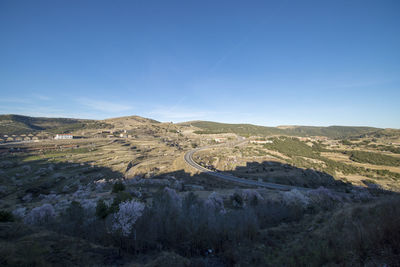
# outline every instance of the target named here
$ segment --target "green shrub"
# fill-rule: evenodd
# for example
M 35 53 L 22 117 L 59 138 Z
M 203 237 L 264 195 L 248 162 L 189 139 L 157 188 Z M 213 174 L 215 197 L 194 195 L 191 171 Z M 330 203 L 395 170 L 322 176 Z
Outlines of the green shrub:
M 14 221 L 14 217 L 11 212 L 7 211 L 0 211 L 0 222 L 10 222 Z
M 83 230 L 82 228 L 83 222 L 84 224 L 85 214 L 84 209 L 80 203 L 76 201 L 72 201 L 69 206 L 65 211 L 65 213 L 61 215 L 62 217 L 62 227 L 64 232 L 68 234 L 81 235 Z
M 132 200 L 132 196 L 127 192 L 123 191 L 119 191 L 116 195 L 116 196 L 113 201 L 113 202 L 109 208 L 108 213 L 113 213 L 118 211 L 119 209 L 119 204 L 126 201 L 131 200 Z
M 379 150 L 384 151 L 388 151 L 393 153 L 400 154 L 400 147 L 390 146 L 384 146 L 380 145 L 379 148 Z
M 115 183 L 114 183 L 112 191 L 113 193 L 117 193 L 121 191 L 124 191 L 125 189 L 125 185 L 120 181 Z
M 320 155 L 318 149 L 320 149 L 320 147 L 314 149 L 303 142 L 296 138 L 285 137 L 281 137 L 279 138 L 275 138 L 273 139 L 273 143 L 269 144 L 266 144 L 263 146 L 269 149 L 275 150 L 290 157 L 296 156 L 300 156 L 304 157 L 320 159 Z
M 367 163 L 377 165 L 398 166 L 400 166 L 400 159 L 395 157 L 390 156 L 378 153 L 362 151 L 349 151 L 343 153 L 350 155 L 350 159 L 356 162 L 363 163 Z
M 344 145 L 348 145 L 349 146 L 354 144 L 350 141 L 348 140 L 347 140 L 341 140 L 341 143 Z
M 108 207 L 105 203 L 104 200 L 100 200 L 97 202 L 96 211 L 96 216 L 100 219 L 105 219 L 109 213 Z
M 71 205 L 66 209 L 66 215 L 72 220 L 81 220 L 84 214 L 84 211 L 82 205 L 79 203 L 81 202 L 73 201 L 69 204 Z
M 235 192 L 230 198 L 230 199 L 232 203 L 233 207 L 238 208 L 242 208 L 244 204 L 244 201 L 242 197 L 239 193 Z

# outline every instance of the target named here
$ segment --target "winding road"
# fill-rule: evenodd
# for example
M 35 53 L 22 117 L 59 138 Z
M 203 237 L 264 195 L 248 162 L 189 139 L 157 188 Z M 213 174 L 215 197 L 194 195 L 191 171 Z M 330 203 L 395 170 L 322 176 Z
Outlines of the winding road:
M 270 189 L 283 190 L 287 191 L 292 189 L 305 190 L 311 190 L 308 188 L 286 185 L 272 183 L 257 181 L 237 177 L 227 173 L 221 172 L 217 172 L 206 168 L 200 165 L 193 160 L 193 156 L 197 151 L 208 149 L 212 147 L 217 147 L 215 146 L 208 146 L 199 148 L 188 151 L 184 156 L 185 162 L 190 166 L 201 172 L 226 181 L 238 183 L 253 186 L 262 187 Z M 234 145 L 238 145 L 245 142 L 242 138 L 241 140 Z

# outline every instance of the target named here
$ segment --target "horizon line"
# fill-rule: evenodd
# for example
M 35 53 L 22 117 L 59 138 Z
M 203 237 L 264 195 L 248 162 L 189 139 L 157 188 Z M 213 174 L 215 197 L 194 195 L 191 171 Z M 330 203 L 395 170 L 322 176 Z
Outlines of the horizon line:
M 312 125 L 290 124 L 282 124 L 274 126 L 268 125 L 257 124 L 244 122 L 237 123 L 229 122 L 224 122 L 208 120 L 200 120 L 178 121 L 161 121 L 152 118 L 139 115 L 125 115 L 117 117 L 113 117 L 100 119 L 94 119 L 84 118 L 57 116 L 52 117 L 48 116 L 33 116 L 24 114 L 10 113 L 8 114 L 0 114 L 0 116 L 21 116 L 35 118 L 59 119 L 66 119 L 87 120 L 91 120 L 98 121 L 114 119 L 122 118 L 127 117 L 140 117 L 146 119 L 153 120 L 162 123 L 171 123 L 178 124 L 182 123 L 199 122 L 209 122 L 225 124 L 251 125 L 262 127 L 269 127 L 273 128 L 286 127 L 321 127 L 325 128 L 332 127 L 358 127 L 362 128 L 363 127 L 381 129 L 389 129 L 400 130 L 400 128 L 388 127 L 380 127 L 364 125 L 341 125 L 337 124 L 325 125 Z

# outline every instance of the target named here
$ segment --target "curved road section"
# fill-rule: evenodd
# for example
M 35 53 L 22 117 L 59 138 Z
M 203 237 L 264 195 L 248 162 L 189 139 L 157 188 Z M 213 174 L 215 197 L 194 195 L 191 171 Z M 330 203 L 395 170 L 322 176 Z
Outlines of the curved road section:
M 218 172 L 208 169 L 200 165 L 193 160 L 193 155 L 198 151 L 206 149 L 211 147 L 207 147 L 199 148 L 189 151 L 184 155 L 184 159 L 187 164 L 199 171 L 226 181 L 238 183 L 247 185 L 267 188 L 271 189 L 282 190 L 289 190 L 293 189 L 304 190 L 311 190 L 303 187 L 298 187 L 294 186 L 277 184 L 251 180 L 237 177 L 229 174 L 228 173 Z

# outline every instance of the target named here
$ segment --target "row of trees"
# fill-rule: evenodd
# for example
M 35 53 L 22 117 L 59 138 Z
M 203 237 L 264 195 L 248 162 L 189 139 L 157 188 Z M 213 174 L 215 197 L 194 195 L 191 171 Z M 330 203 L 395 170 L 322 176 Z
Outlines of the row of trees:
M 294 190 L 280 193 L 280 197 L 272 201 L 263 198 L 257 190 L 249 189 L 238 190 L 230 196 L 223 198 L 219 193 L 211 193 L 206 200 L 199 199 L 194 193 L 177 194 L 173 189 L 165 188 L 154 194 L 151 203 L 145 204 L 131 197 L 125 198 L 130 195 L 117 184 L 114 201 L 109 203 L 101 200 L 97 203 L 97 207 L 85 208 L 78 202 L 72 202 L 66 210 L 58 215 L 50 204 L 45 204 L 28 211 L 20 209 L 14 213 L 16 217 L 23 216 L 24 223 L 46 227 L 64 235 L 77 236 L 103 246 L 113 246 L 119 248 L 120 253 L 139 254 L 144 254 L 162 251 L 172 251 L 188 258 L 200 258 L 211 255 L 216 255 L 228 265 L 232 265 L 237 261 L 238 248 L 250 248 L 257 244 L 267 244 L 273 241 L 268 241 L 261 230 L 274 229 L 281 224 L 300 221 L 304 214 L 317 214 L 321 211 L 330 212 L 338 205 L 346 208 L 347 199 L 330 190 L 323 187 L 305 192 Z M 254 255 L 262 260 L 264 256 L 260 255 Z M 265 253 L 273 252 L 268 249 Z M 369 200 L 369 196 L 362 198 Z
M 287 193 L 281 202 L 270 202 L 266 200 L 255 190 L 241 190 L 232 195 L 229 199 L 224 199 L 217 193 L 212 193 L 206 200 L 202 200 L 192 193 L 188 193 L 182 196 L 177 194 L 173 189 L 165 188 L 153 196 L 152 203 L 147 205 L 131 198 L 121 200 L 118 196 L 127 192 L 121 191 L 117 193 L 113 203 L 108 205 L 103 201 L 98 202 L 96 209 L 92 210 L 84 209 L 79 202 L 73 202 L 63 213 L 56 215 L 51 205 L 47 204 L 32 210 L 25 216 L 25 223 L 45 226 L 58 232 L 69 235 L 75 235 L 106 246 L 113 245 L 128 253 L 146 253 L 150 251 L 172 250 L 186 257 L 194 257 L 212 253 L 223 255 L 240 243 L 253 242 L 257 237 L 258 230 L 285 222 L 295 221 L 301 219 L 305 211 L 311 211 L 309 203 L 309 197 L 303 197 L 299 192 Z M 225 259 L 229 262 L 229 256 Z

